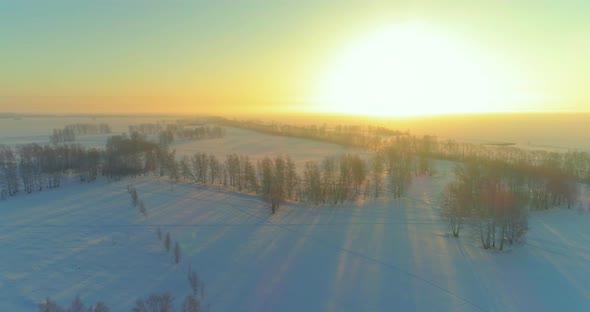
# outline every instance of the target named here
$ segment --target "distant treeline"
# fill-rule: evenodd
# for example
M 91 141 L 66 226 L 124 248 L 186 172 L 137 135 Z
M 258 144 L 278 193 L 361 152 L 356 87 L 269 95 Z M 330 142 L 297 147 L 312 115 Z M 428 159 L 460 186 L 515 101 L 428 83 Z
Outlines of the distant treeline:
M 225 135 L 225 130 L 219 126 L 212 126 L 201 124 L 197 125 L 189 124 L 185 121 L 180 120 L 175 123 L 146 123 L 129 126 L 129 133 L 133 133 L 136 132 L 145 135 L 158 135 L 158 141 L 162 144 L 169 144 L 177 140 L 197 140 L 221 138 Z
M 67 125 L 62 129 L 54 129 L 52 134 L 50 137 L 50 142 L 54 144 L 71 142 L 75 142 L 77 135 L 84 135 L 107 134 L 111 134 L 111 129 L 109 125 L 105 123 L 96 124 L 84 123 L 78 123 L 76 124 Z
M 322 126 L 298 126 L 279 124 L 266 124 L 255 121 L 242 121 L 222 119 L 220 123 L 230 126 L 271 134 L 314 139 L 346 146 L 359 147 L 375 150 L 381 150 L 392 147 L 405 150 L 414 155 L 437 159 L 449 160 L 462 162 L 468 160 L 486 163 L 499 163 L 523 174 L 540 177 L 544 176 L 549 178 L 554 177 L 574 179 L 581 182 L 590 183 L 590 153 L 572 150 L 565 153 L 552 152 L 543 150 L 526 150 L 511 146 L 477 144 L 460 142 L 446 139 L 440 139 L 435 136 L 416 136 L 409 133 L 375 126 L 336 126 L 332 127 Z
M 276 123 L 266 123 L 255 121 L 246 121 L 223 119 L 219 119 L 217 122 L 223 125 L 253 130 L 261 133 L 317 140 L 346 146 L 368 148 L 374 150 L 378 149 L 381 145 L 382 141 L 388 138 L 404 135 L 408 135 L 408 132 L 393 130 L 379 126 L 344 125 L 328 126 L 324 124 L 320 126 L 315 125 L 305 126 L 299 126 Z

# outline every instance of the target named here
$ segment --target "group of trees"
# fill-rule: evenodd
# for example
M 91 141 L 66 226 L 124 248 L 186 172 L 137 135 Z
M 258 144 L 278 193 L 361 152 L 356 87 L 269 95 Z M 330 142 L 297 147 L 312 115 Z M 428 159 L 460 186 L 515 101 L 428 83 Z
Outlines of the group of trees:
M 444 216 L 448 220 L 453 236 L 458 237 L 463 226 L 468 224 L 474 229 L 472 233 L 478 237 L 484 249 L 495 248 L 502 250 L 505 242 L 512 244 L 523 239 L 528 227 L 528 212 L 531 195 L 530 190 L 520 177 L 505 171 L 473 161 L 469 161 L 464 164 L 455 167 L 455 180 L 447 185 L 443 191 L 441 203 Z
M 52 189 L 60 186 L 63 174 L 78 175 L 81 182 L 90 182 L 95 180 L 98 174 L 101 156 L 99 150 L 92 148 L 88 149 L 76 144 L 50 145 L 41 146 L 33 143 L 14 148 L 0 145 L 0 192 L 3 197 L 16 195 L 20 190 L 29 193 L 47 188 Z
M 221 138 L 225 135 L 225 130 L 221 127 L 216 125 L 212 126 L 203 124 L 201 125 L 194 125 L 188 124 L 184 121 L 179 120 L 174 123 L 166 123 L 162 122 L 154 123 L 146 123 L 129 126 L 129 133 L 138 133 L 145 136 L 152 135 L 157 136 L 158 142 L 161 145 L 168 145 L 177 140 L 197 140 Z
M 129 175 L 145 174 L 149 172 L 155 172 L 161 176 L 168 175 L 176 178 L 177 168 L 174 151 L 170 152 L 169 148 L 150 141 L 143 135 L 134 132 L 129 136 L 125 134 L 108 137 L 105 149 L 86 148 L 78 144 L 52 144 L 43 146 L 33 143 L 20 146 L 16 148 L 0 145 L 0 194 L 3 198 L 16 195 L 20 190 L 29 193 L 47 188 L 54 188 L 59 187 L 64 176 L 78 176 L 81 182 L 92 182 L 101 174 L 109 178 L 116 179 Z
M 102 302 L 98 302 L 95 306 L 90 305 L 87 309 L 78 295 L 75 298 L 67 309 L 65 309 L 60 306 L 54 301 L 52 299 L 48 298 L 43 302 L 38 305 L 38 311 L 41 312 L 110 312 L 109 308 Z
M 86 123 L 78 123 L 76 124 L 67 125 L 62 129 L 54 129 L 52 134 L 50 137 L 50 142 L 53 144 L 72 142 L 76 141 L 76 135 L 108 134 L 112 133 L 109 125 L 105 123 L 96 124 Z
M 170 152 L 168 146 L 158 144 L 148 140 L 146 136 L 136 132 L 129 136 L 126 134 L 112 136 L 107 139 L 106 148 L 103 155 L 103 174 L 110 178 L 119 178 L 123 176 L 145 174 L 149 172 L 157 172 L 160 176 L 164 176 L 170 170 L 175 170 L 175 151 Z
M 294 163 L 289 156 L 278 156 L 272 159 L 267 157 L 255 163 L 246 155 L 228 154 L 224 160 L 220 161 L 215 155 L 203 153 L 197 153 L 190 157 L 186 156 L 181 159 L 178 164 L 181 175 L 185 178 L 197 183 L 217 184 L 228 188 L 259 194 L 270 203 L 273 213 L 278 209 L 280 202 L 288 198 L 294 198 L 297 193 L 295 189 L 298 185 L 298 177 Z
M 181 263 L 180 262 L 182 257 L 181 250 L 179 243 L 177 242 L 174 243 L 174 249 L 172 249 L 172 242 L 173 244 L 172 238 L 170 232 L 167 232 L 165 236 L 164 237 L 160 227 L 158 227 L 156 232 L 157 236 L 160 241 L 163 241 L 164 247 L 167 252 L 173 251 L 174 255 L 174 260 L 175 264 Z
M 276 212 L 284 200 L 302 200 L 315 204 L 339 204 L 355 198 L 362 193 L 366 195 L 373 189 L 376 198 L 386 185 L 396 197 L 400 197 L 406 190 L 411 181 L 413 174 L 419 173 L 415 169 L 417 162 L 413 156 L 401 150 L 392 148 L 379 153 L 368 161 L 355 154 L 346 154 L 338 157 L 328 156 L 319 161 L 307 161 L 300 174 L 293 160 L 288 156 L 265 157 L 255 162 L 245 155 L 228 154 L 222 162 L 214 155 L 203 153 L 197 153 L 190 157 L 185 155 L 177 164 L 180 176 L 196 183 L 216 184 L 231 189 L 259 194 L 270 206 L 272 213 Z M 429 173 L 433 170 L 429 167 Z
M 367 162 L 358 155 L 347 154 L 338 158 L 333 156 L 325 157 L 321 162 L 310 161 L 306 162 L 303 171 L 302 190 L 302 197 L 308 201 L 316 204 L 331 203 L 335 204 L 342 203 L 346 200 L 356 198 L 367 182 Z
M 463 225 L 469 224 L 485 249 L 492 248 L 503 249 L 505 242 L 512 244 L 523 239 L 528 227 L 528 211 L 538 209 L 546 209 L 552 207 L 566 207 L 571 208 L 577 200 L 578 192 L 578 185 L 576 179 L 559 169 L 557 153 L 534 153 L 545 156 L 532 164 L 522 165 L 508 163 L 500 160 L 475 158 L 466 160 L 455 168 L 455 180 L 446 186 L 443 192 L 441 203 L 444 215 L 448 221 L 453 235 L 457 237 Z
M 410 154 L 416 158 L 417 162 L 415 169 L 427 175 L 427 164 L 430 159 L 441 159 L 457 161 L 476 160 L 483 163 L 501 163 L 513 170 L 530 176 L 534 176 L 546 180 L 569 179 L 579 181 L 590 182 L 590 153 L 574 150 L 563 153 L 541 150 L 529 150 L 518 148 L 509 144 L 477 144 L 438 138 L 434 136 L 417 136 L 405 131 L 392 130 L 383 127 L 364 125 L 338 125 L 334 126 L 320 125 L 300 126 L 272 123 L 265 123 L 253 120 L 246 121 L 219 119 L 220 124 L 248 129 L 264 133 L 320 140 L 347 146 L 352 146 L 366 148 L 377 151 L 381 151 L 392 147 Z M 550 204 L 543 203 L 539 206 L 550 207 Z
M 197 273 L 189 266 L 187 274 L 187 278 L 191 292 L 186 296 L 182 303 L 181 312 L 194 312 L 209 311 L 208 307 L 204 307 L 203 305 L 205 294 L 205 285 L 199 277 Z M 168 292 L 161 293 L 156 293 L 149 295 L 146 299 L 141 298 L 137 299 L 133 308 L 132 307 L 132 312 L 171 312 L 176 311 L 174 304 L 175 298 Z

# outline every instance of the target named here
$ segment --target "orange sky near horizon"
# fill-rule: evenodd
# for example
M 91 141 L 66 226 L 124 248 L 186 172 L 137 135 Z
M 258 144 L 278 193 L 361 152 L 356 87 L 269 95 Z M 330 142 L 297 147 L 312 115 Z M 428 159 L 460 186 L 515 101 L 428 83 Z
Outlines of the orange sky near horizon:
M 159 1 L 123 2 L 111 0 L 81 3 L 76 0 L 0 2 L 0 36 L 4 39 L 0 53 L 0 112 L 35 113 L 143 113 L 163 114 L 316 113 L 339 113 L 357 115 L 390 116 L 467 113 L 508 112 L 563 112 L 590 111 L 590 89 L 586 85 L 590 78 L 590 21 L 586 18 L 590 10 L 590 2 L 574 1 L 563 3 L 525 0 L 514 3 L 463 0 L 451 5 L 431 0 L 408 3 L 386 1 L 339 1 L 335 0 L 227 3 L 214 1 L 165 3 Z

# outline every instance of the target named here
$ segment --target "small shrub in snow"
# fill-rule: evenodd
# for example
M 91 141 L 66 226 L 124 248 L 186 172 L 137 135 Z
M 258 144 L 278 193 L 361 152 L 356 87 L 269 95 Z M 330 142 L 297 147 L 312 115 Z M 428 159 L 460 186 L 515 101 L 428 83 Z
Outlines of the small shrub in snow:
M 38 311 L 41 312 L 65 312 L 65 310 L 58 305 L 57 304 L 57 303 L 49 298 L 48 297 L 45 301 L 38 305 Z
M 171 237 L 169 232 L 167 232 L 166 235 L 165 239 L 164 244 L 166 251 L 170 251 L 171 245 Z
M 84 305 L 81 300 L 79 296 L 76 296 L 74 300 L 71 304 L 67 311 L 70 312 L 86 312 Z
M 102 302 L 98 302 L 96 305 L 96 307 L 90 306 L 88 310 L 88 312 L 108 312 L 110 311 L 108 307 L 103 303 Z
M 174 298 L 170 293 L 167 292 L 162 294 L 154 294 L 150 295 L 146 301 L 147 306 L 151 311 L 166 312 L 170 312 L 174 310 L 173 304 Z
M 142 299 L 137 299 L 137 300 L 134 307 L 133 306 L 132 312 L 148 312 L 147 307 L 146 309 L 145 301 Z
M 135 189 L 133 190 L 132 190 L 131 194 L 132 202 L 133 206 L 137 206 L 138 204 L 138 197 L 139 199 L 137 191 Z
M 181 260 L 181 250 L 179 245 L 177 241 L 175 244 L 174 251 L 175 263 L 178 264 Z
M 141 199 L 139 202 L 138 209 L 141 214 L 145 217 L 147 217 L 147 210 L 143 201 Z
M 200 302 L 198 298 L 194 295 L 187 295 L 183 303 L 182 312 L 199 312 L 201 311 Z

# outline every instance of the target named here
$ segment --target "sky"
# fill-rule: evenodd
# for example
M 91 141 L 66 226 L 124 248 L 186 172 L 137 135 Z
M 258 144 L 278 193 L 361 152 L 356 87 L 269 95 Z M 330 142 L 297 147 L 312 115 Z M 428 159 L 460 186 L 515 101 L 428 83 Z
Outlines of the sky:
M 332 68 L 335 59 L 340 59 L 357 42 L 380 29 L 416 22 L 428 25 L 427 33 L 444 33 L 488 59 L 490 63 L 509 67 L 509 72 L 496 80 L 518 80 L 522 97 L 498 107 L 497 111 L 590 111 L 590 57 L 590 1 L 578 0 L 563 1 L 531 0 L 509 1 L 351 1 L 344 0 L 160 1 L 141 0 L 63 1 L 0 0 L 0 112 L 45 113 L 219 113 L 289 111 L 315 107 L 326 72 L 343 72 Z M 353 88 L 359 78 L 348 85 L 335 85 L 336 90 Z M 378 78 L 369 71 L 362 80 L 373 82 Z M 351 98 L 345 89 L 335 98 Z M 388 112 L 397 110 L 395 102 Z

